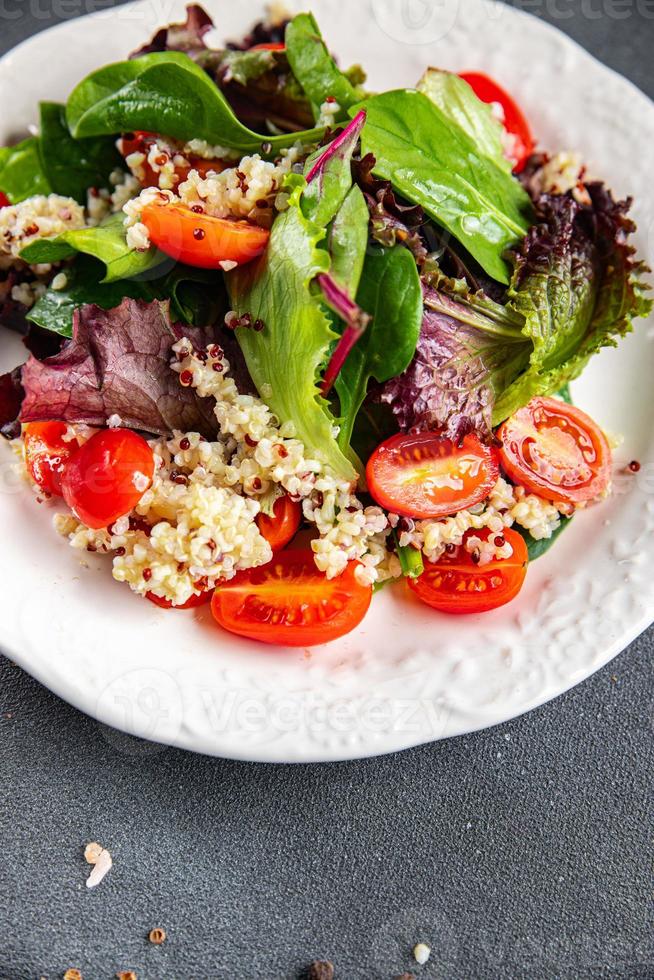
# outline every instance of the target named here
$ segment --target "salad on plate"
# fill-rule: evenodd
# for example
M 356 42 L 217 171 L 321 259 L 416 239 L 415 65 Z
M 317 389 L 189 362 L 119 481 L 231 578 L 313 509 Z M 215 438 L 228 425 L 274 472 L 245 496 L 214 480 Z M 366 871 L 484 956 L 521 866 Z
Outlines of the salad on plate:
M 494 80 L 477 72 L 450 73 L 429 66 L 413 88 L 370 92 L 361 67 L 341 68 L 311 14 L 271 14 L 240 41 L 212 46 L 212 20 L 199 5 L 190 5 L 185 23 L 165 27 L 125 61 L 96 70 L 76 86 L 65 104 L 41 102 L 38 130 L 0 153 L 0 324 L 23 335 L 28 360 L 0 378 L 0 427 L 39 503 L 54 504 L 54 528 L 77 549 L 110 555 L 113 577 L 161 608 L 187 609 L 208 603 L 220 628 L 264 643 L 304 647 L 338 638 L 359 626 L 380 587 L 405 588 L 407 597 L 449 614 L 483 613 L 518 596 L 529 569 L 577 514 L 611 493 L 611 443 L 596 422 L 571 402 L 568 387 L 598 350 L 616 344 L 650 308 L 645 268 L 631 245 L 630 200 L 621 201 L 570 152 L 540 152 L 519 105 Z

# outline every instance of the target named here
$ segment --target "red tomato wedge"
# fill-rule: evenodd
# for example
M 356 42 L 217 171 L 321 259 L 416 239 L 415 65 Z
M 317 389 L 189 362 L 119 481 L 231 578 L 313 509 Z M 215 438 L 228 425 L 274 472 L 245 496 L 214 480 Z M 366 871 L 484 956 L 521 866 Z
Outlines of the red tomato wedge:
M 521 110 L 510 95 L 488 76 L 482 73 L 466 72 L 459 74 L 473 89 L 478 98 L 485 103 L 498 106 L 501 113 L 500 119 L 506 131 L 514 138 L 512 149 L 506 154 L 514 163 L 514 172 L 518 173 L 523 169 L 527 159 L 532 154 L 535 145 L 528 122 Z
M 68 426 L 61 421 L 29 423 L 23 427 L 23 438 L 26 466 L 32 482 L 46 493 L 58 496 L 62 495 L 62 477 L 66 463 L 79 448 L 76 441 L 63 441 Z
M 276 51 L 285 51 L 286 47 L 285 42 L 270 42 L 258 44 L 249 49 L 251 51 L 263 50 Z
M 145 175 L 144 186 L 159 187 L 159 173 L 152 167 L 147 158 L 157 140 L 156 134 L 143 131 L 138 131 L 123 136 L 119 142 L 119 150 L 125 159 L 133 153 L 143 153 L 147 159 L 141 164 Z M 221 172 L 231 166 L 227 161 L 218 159 L 207 159 L 191 155 L 179 154 L 185 157 L 186 162 L 181 165 L 175 165 L 174 182 L 178 184 L 187 179 L 190 170 L 196 170 L 203 179 L 210 172 Z M 159 165 L 164 165 L 167 161 L 164 157 L 172 155 L 161 149 Z M 171 152 L 176 155 L 171 146 Z
M 208 591 L 193 596 L 183 604 L 176 605 L 166 599 L 149 592 L 145 596 L 149 601 L 161 608 L 166 609 L 186 610 L 203 606 L 211 602 L 212 598 L 212 592 Z
M 460 447 L 449 439 L 430 432 L 423 432 L 412 435 L 396 435 L 381 444 L 370 457 L 365 472 L 370 493 L 378 504 L 391 512 L 414 518 L 436 518 L 450 515 L 474 505 L 487 497 L 497 480 L 499 473 L 497 453 L 492 447 L 484 446 L 474 434 L 466 435 Z
M 500 452 L 501 464 L 509 479 L 548 500 L 575 504 L 594 499 L 608 487 L 611 470 L 611 451 L 606 438 L 595 422 L 581 409 L 554 398 L 536 398 L 502 424 L 497 434 L 502 444 Z
M 223 628 L 238 635 L 270 644 L 305 647 L 326 643 L 345 635 L 359 625 L 368 610 L 372 596 L 372 587 L 360 585 L 355 576 L 356 562 L 349 562 L 344 572 L 336 578 L 329 580 L 316 568 L 312 551 L 291 549 L 280 553 L 267 565 L 237 573 L 236 577 L 217 588 L 212 601 L 212 611 L 215 619 Z
M 445 554 L 435 563 L 426 563 L 424 572 L 416 579 L 407 578 L 408 585 L 421 601 L 440 611 L 452 614 L 465 614 L 485 612 L 499 607 L 511 601 L 519 592 L 525 579 L 528 562 L 527 546 L 522 536 L 517 532 L 505 528 L 501 536 L 514 549 L 510 558 L 494 560 L 483 566 L 476 564 L 471 554 L 463 546 L 457 547 L 452 555 Z M 484 540 L 493 532 L 482 529 L 467 532 L 464 541 L 473 534 Z
M 173 258 L 194 267 L 205 268 L 219 268 L 222 262 L 227 261 L 243 264 L 251 261 L 264 251 L 270 235 L 269 231 L 243 220 L 229 220 L 196 213 L 189 207 L 181 204 L 164 204 L 150 203 L 143 208 L 141 219 L 148 229 L 151 240 L 161 251 Z
M 11 203 L 9 199 L 4 193 L 0 191 L 0 208 L 2 208 L 10 205 L 10 203 Z
M 280 551 L 293 539 L 299 528 L 302 517 L 302 508 L 300 503 L 292 501 L 287 494 L 278 498 L 274 504 L 272 517 L 261 513 L 257 517 L 256 522 L 262 535 L 269 543 L 274 553 Z
M 108 429 L 97 433 L 83 445 L 67 463 L 62 478 L 62 494 L 67 504 L 84 524 L 95 529 L 107 527 L 119 518 L 129 513 L 138 503 L 151 484 L 154 473 L 154 456 L 149 444 L 140 436 L 128 429 Z

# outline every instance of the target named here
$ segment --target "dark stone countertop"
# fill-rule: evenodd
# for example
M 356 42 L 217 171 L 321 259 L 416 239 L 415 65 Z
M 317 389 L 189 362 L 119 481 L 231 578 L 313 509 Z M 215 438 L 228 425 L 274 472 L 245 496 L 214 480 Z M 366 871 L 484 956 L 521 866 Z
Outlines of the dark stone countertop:
M 54 697 L 9 662 L 0 657 L 0 980 L 52 979 L 77 966 L 86 980 L 102 980 L 131 969 L 143 980 L 292 980 L 313 957 L 333 959 L 339 980 L 387 980 L 412 968 L 419 977 L 450 980 L 654 979 L 651 858 L 654 684 L 651 667 L 652 629 L 609 666 L 568 694 L 520 719 L 488 731 L 378 759 L 325 766 L 263 766 L 215 760 L 107 735 L 108 731 Z M 596 55 L 654 95 L 654 6 L 646 0 L 559 0 L 555 3 L 534 1 L 521 4 L 569 32 Z M 105 0 L 5 0 L 0 3 L 0 53 L 60 18 L 111 5 Z M 95 892 L 85 889 L 84 844 L 97 839 L 113 854 L 114 868 Z M 418 940 L 433 948 L 428 965 L 418 969 L 409 952 Z M 146 937 L 155 925 L 167 930 L 167 942 L 154 947 Z

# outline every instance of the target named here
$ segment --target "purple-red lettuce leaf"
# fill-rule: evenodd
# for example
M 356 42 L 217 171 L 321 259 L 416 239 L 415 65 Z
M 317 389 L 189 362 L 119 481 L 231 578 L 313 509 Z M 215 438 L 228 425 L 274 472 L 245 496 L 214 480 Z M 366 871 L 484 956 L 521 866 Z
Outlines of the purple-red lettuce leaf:
M 25 393 L 20 416 L 21 422 L 57 420 L 103 427 L 112 416 L 119 417 L 123 426 L 154 434 L 167 435 L 174 430 L 197 431 L 209 437 L 215 433 L 216 425 L 209 400 L 199 398 L 193 389 L 182 387 L 170 366 L 172 345 L 184 335 L 202 347 L 213 339 L 213 329 L 200 329 L 171 323 L 168 303 L 156 301 L 149 303 L 127 299 L 110 312 L 92 305 L 75 311 L 73 337 L 59 353 L 42 361 L 32 356 L 22 368 L 22 383 Z
M 384 247 L 390 248 L 397 244 L 405 245 L 413 252 L 417 262 L 421 264 L 427 258 L 428 250 L 420 232 L 426 222 L 426 217 L 421 205 L 405 204 L 397 198 L 390 181 L 375 177 L 372 172 L 376 162 L 373 154 L 368 154 L 361 159 L 353 162 L 354 179 L 363 192 L 370 213 L 372 237 Z
M 462 283 L 456 296 L 444 292 L 427 286 L 424 290 L 424 313 L 415 356 L 406 371 L 385 384 L 381 399 L 391 407 L 403 432 L 413 428 L 439 430 L 459 443 L 468 432 L 475 432 L 486 441 L 492 440 L 492 415 L 495 399 L 528 364 L 531 345 L 521 334 L 522 320 L 486 298 L 467 293 Z

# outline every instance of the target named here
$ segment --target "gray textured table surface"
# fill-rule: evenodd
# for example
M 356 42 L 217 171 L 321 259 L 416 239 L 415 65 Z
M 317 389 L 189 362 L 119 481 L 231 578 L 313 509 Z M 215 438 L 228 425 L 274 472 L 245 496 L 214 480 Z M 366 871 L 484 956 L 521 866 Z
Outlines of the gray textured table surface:
M 0 980 L 61 977 L 68 967 L 78 967 L 86 980 L 110 979 L 118 970 L 134 970 L 140 980 L 292 980 L 313 957 L 333 959 L 339 980 L 385 980 L 412 968 L 420 977 L 446 980 L 654 978 L 651 857 L 654 688 L 651 666 L 652 630 L 604 670 L 559 700 L 500 728 L 376 760 L 327 766 L 271 767 L 212 760 L 116 737 L 53 696 L 0 657 Z M 654 4 L 645 0 L 538 1 L 522 4 L 552 21 L 654 96 Z M 107 0 L 0 0 L 0 53 L 58 19 L 111 5 Z M 112 851 L 115 866 L 98 890 L 87 892 L 83 845 L 96 839 Z M 421 939 L 433 948 L 427 967 L 416 968 L 409 951 Z M 163 946 L 151 946 L 146 935 L 157 925 L 169 935 Z

